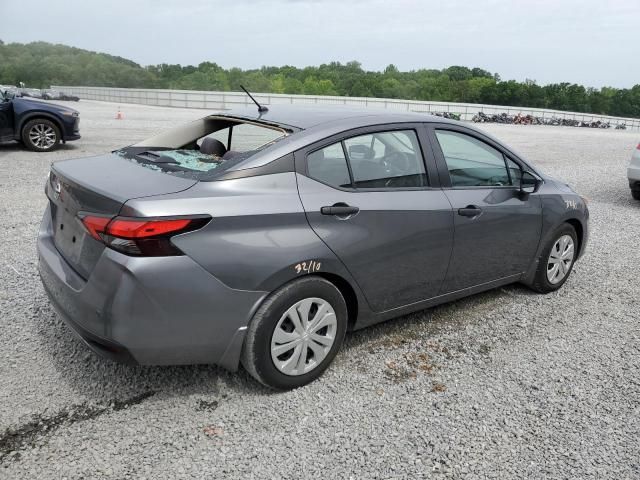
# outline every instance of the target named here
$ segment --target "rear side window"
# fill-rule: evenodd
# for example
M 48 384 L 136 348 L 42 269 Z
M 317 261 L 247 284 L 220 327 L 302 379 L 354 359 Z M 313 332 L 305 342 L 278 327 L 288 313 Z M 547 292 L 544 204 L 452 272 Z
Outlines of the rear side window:
M 471 136 L 457 132 L 441 130 L 436 130 L 436 135 L 445 159 L 453 187 L 488 186 L 508 186 L 513 184 L 503 154 L 498 150 Z
M 388 189 L 424 187 L 428 182 L 423 159 L 416 134 L 413 130 L 399 130 L 401 131 L 377 132 L 350 138 L 310 154 L 307 158 L 308 172 L 311 177 L 330 185 L 344 188 L 353 186 L 358 189 Z
M 340 142 L 311 153 L 307 158 L 307 167 L 309 176 L 315 179 L 332 186 L 342 188 L 347 188 L 351 187 L 351 181 L 346 159 Z

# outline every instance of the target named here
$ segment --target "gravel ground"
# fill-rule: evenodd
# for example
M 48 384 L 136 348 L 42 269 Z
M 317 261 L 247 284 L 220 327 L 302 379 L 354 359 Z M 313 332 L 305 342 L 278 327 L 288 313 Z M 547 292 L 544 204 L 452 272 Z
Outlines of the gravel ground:
M 122 105 L 125 120 L 114 120 L 117 104 L 83 101 L 76 105 L 81 112 L 83 139 L 50 154 L 32 154 L 12 145 L 0 148 L 0 478 L 114 478 L 338 478 L 640 478 L 640 328 L 638 324 L 640 248 L 640 203 L 631 200 L 624 167 L 639 139 L 638 133 L 558 127 L 482 125 L 550 173 L 565 179 L 591 200 L 591 238 L 588 252 L 562 290 L 544 297 L 514 285 L 398 319 L 348 336 L 342 352 L 324 376 L 310 386 L 287 393 L 271 393 L 243 373 L 231 374 L 212 366 L 147 368 L 116 365 L 92 354 L 72 336 L 50 308 L 36 272 L 35 236 L 45 203 L 42 187 L 51 160 L 96 154 L 135 141 L 175 123 L 203 116 L 202 111 Z

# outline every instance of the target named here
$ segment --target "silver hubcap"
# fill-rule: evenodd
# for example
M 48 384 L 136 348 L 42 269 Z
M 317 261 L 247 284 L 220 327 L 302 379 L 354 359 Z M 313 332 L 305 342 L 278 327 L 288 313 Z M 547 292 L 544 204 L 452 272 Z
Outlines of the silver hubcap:
M 290 376 L 302 375 L 309 372 L 318 366 L 326 357 L 334 343 L 337 330 L 337 321 L 334 309 L 327 301 L 319 298 L 307 298 L 296 303 L 285 312 L 277 324 L 271 339 L 271 356 L 274 364 L 279 371 Z
M 56 140 L 56 135 L 55 131 L 51 126 L 44 124 L 36 124 L 30 129 L 29 134 L 29 138 L 32 143 L 37 147 L 43 149 L 47 149 L 51 147 L 55 144 Z
M 556 284 L 563 280 L 567 275 L 573 262 L 575 249 L 572 237 L 568 235 L 562 235 L 555 243 L 551 250 L 547 265 L 547 279 L 552 284 Z

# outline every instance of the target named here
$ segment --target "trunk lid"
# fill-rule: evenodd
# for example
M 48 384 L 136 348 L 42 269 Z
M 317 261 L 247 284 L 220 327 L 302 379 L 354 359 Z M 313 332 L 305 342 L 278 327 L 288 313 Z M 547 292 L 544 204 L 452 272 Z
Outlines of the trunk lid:
M 50 203 L 55 246 L 68 263 L 84 278 L 88 278 L 105 247 L 102 243 L 89 236 L 79 216 L 83 213 L 116 217 L 125 202 L 130 199 L 174 193 L 185 190 L 193 186 L 198 180 L 178 177 L 161 173 L 142 166 L 113 154 L 108 154 L 95 157 L 54 162 L 46 188 L 46 193 Z

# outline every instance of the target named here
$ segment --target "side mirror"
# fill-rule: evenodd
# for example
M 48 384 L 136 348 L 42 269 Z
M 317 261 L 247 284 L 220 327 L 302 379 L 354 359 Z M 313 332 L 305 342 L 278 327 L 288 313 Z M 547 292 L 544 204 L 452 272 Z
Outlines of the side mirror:
M 525 195 L 528 195 L 537 192 L 542 184 L 542 180 L 531 172 L 525 171 L 521 174 L 520 185 L 520 192 Z

